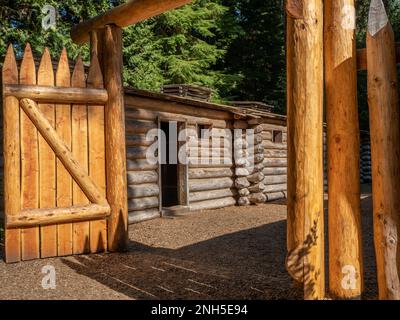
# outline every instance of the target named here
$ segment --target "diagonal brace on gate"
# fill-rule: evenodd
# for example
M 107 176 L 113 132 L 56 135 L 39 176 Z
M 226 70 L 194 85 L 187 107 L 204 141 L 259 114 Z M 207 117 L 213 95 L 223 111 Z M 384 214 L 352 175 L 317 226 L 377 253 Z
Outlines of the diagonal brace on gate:
M 33 100 L 25 98 L 20 101 L 21 107 L 62 163 L 75 181 L 79 186 L 92 204 L 84 206 L 75 206 L 63 208 L 43 209 L 31 209 L 23 210 L 18 214 L 6 219 L 6 224 L 7 228 L 11 228 L 38 225 L 42 225 L 66 222 L 81 221 L 104 218 L 110 214 L 111 209 L 106 199 L 73 155 L 67 146 Z
M 96 204 L 103 205 L 108 204 L 108 202 L 86 172 L 75 158 L 64 142 L 50 123 L 39 109 L 37 104 L 33 100 L 24 98 L 20 101 L 20 105 L 32 122 L 63 164 L 77 184 L 78 184 L 84 193 L 91 202 Z

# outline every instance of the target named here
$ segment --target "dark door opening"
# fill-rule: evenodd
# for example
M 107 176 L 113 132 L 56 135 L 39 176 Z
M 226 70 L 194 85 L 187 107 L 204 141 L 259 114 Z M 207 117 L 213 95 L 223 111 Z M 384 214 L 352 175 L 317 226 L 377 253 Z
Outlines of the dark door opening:
M 170 143 L 176 143 L 177 147 L 177 141 L 170 141 L 170 129 L 169 122 L 160 122 L 160 129 L 165 133 L 166 141 L 166 145 L 165 149 L 161 148 L 160 153 L 163 149 L 166 152 L 165 157 L 166 163 L 161 163 L 161 175 L 162 197 L 162 207 L 169 207 L 179 205 L 179 192 L 178 183 L 179 179 L 178 174 L 178 163 L 170 163 L 170 159 L 173 158 L 177 159 L 177 153 L 174 158 L 170 153 Z M 173 150 L 177 152 L 177 148 L 172 148 Z

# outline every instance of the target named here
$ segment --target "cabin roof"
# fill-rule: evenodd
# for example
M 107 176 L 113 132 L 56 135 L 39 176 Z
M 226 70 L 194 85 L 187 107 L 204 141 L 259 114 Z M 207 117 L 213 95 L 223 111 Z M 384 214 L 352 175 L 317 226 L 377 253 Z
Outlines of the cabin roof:
M 235 106 L 226 105 L 214 103 L 206 101 L 197 100 L 179 96 L 150 91 L 132 88 L 130 87 L 125 87 L 125 94 L 138 96 L 155 99 L 179 103 L 209 109 L 229 112 L 236 115 L 247 118 L 262 118 L 273 119 L 279 121 L 286 122 L 286 116 L 277 114 L 271 112 L 260 110 L 251 109 L 247 109 Z

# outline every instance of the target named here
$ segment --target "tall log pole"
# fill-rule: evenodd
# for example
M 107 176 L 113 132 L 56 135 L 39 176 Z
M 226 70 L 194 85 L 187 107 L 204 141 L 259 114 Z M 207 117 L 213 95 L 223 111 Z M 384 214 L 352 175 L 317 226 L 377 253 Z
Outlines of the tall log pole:
M 384 6 L 381 0 L 372 0 L 371 5 L 367 38 L 368 91 L 371 144 L 373 205 L 374 217 L 374 238 L 377 264 L 379 299 L 400 299 L 399 267 L 400 261 L 398 235 L 399 237 L 400 191 L 400 120 L 398 94 L 398 85 L 396 63 L 396 54 L 393 31 L 390 23 L 387 18 Z
M 304 285 L 304 299 L 323 299 L 325 295 L 324 244 L 323 180 L 323 146 L 322 142 L 323 122 L 323 6 L 321 0 L 300 1 L 296 0 L 288 0 L 287 5 L 288 18 L 287 23 L 287 58 L 288 62 L 287 79 L 288 151 L 289 164 L 288 173 L 288 246 L 287 270 L 296 280 Z
M 103 47 L 103 70 L 105 87 L 108 93 L 108 101 L 105 106 L 105 136 L 106 158 L 106 193 L 108 202 L 111 208 L 111 214 L 108 224 L 108 246 L 110 251 L 122 251 L 126 249 L 128 238 L 128 221 L 127 198 L 126 163 L 125 134 L 124 103 L 124 94 L 122 76 L 122 32 L 121 28 L 114 26 L 106 26 L 104 32 Z
M 325 29 L 325 81 L 328 159 L 328 196 L 329 272 L 329 291 L 332 297 L 339 298 L 360 298 L 363 286 L 363 276 L 360 211 L 359 147 L 359 130 L 357 96 L 357 63 L 355 39 L 355 0 L 326 0 L 325 5 L 324 25 Z

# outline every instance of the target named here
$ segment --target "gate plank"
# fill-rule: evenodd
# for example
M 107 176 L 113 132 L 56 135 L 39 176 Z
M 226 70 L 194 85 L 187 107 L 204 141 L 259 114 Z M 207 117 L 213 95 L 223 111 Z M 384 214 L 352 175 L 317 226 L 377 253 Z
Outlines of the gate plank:
M 5 218 L 17 215 L 20 210 L 20 123 L 19 102 L 15 97 L 7 97 L 4 99 L 3 114 L 4 148 L 4 191 L 5 213 Z M 5 232 L 5 259 L 7 263 L 16 262 L 20 261 L 21 257 L 21 229 L 7 229 Z M 18 84 L 18 71 L 13 46 L 9 45 L 3 66 L 2 73 L 3 84 Z
M 98 187 L 103 196 L 106 197 L 105 157 L 104 115 L 104 106 L 98 105 L 94 106 L 90 105 L 88 107 L 88 124 L 89 146 L 89 175 L 90 177 Z M 90 250 L 92 253 L 105 251 L 107 247 L 107 223 L 105 219 L 101 220 L 93 221 L 90 222 Z M 96 32 L 92 32 L 91 39 L 92 42 L 91 47 L 93 48 L 91 56 L 91 63 L 88 74 L 87 85 L 88 88 L 102 88 L 104 87 L 102 74 L 97 56 L 98 38 Z
M 39 202 L 39 192 L 38 183 L 39 177 L 38 172 L 39 168 L 38 157 L 38 133 L 35 127 L 25 113 L 21 113 L 20 122 L 21 120 L 21 209 L 33 209 L 38 208 Z M 39 227 L 22 228 L 22 260 L 28 260 L 40 257 L 39 238 Z M 31 48 L 28 42 L 25 48 L 24 56 L 20 68 L 20 84 L 32 85 L 36 85 L 36 70 Z
M 72 104 L 72 121 L 71 125 L 72 129 L 72 153 L 81 166 L 88 175 L 88 141 L 87 106 L 79 104 Z M 73 226 L 73 254 L 79 254 L 86 253 L 90 251 L 89 240 L 90 226 L 89 221 L 74 223 Z M 71 83 L 72 87 L 82 88 L 86 87 L 84 67 L 80 56 L 78 56 L 72 76 Z M 82 191 L 78 184 L 74 180 L 73 185 L 73 205 L 84 205 L 89 203 L 88 199 Z
M 39 135 L 39 191 L 39 208 L 53 208 L 56 204 L 55 199 L 56 195 L 55 190 L 56 159 L 53 151 L 41 135 Z M 56 225 L 40 226 L 40 236 L 41 258 L 57 256 L 57 229 Z M 38 85 L 54 86 L 54 73 L 50 53 L 47 47 L 44 51 L 39 67 L 38 74 Z M 55 108 L 54 104 L 44 104 L 42 103 L 37 105 L 52 126 L 55 127 Z
M 57 159 L 56 166 L 57 173 L 56 178 L 56 190 L 57 207 L 67 207 L 72 205 L 72 178 L 59 159 Z M 56 130 L 59 135 L 66 144 L 68 148 L 71 148 L 71 108 L 69 104 L 56 104 Z M 57 225 L 58 231 L 58 256 L 71 255 L 73 251 L 72 248 L 72 223 L 66 223 Z M 61 54 L 56 74 L 56 85 L 59 87 L 70 87 L 70 71 L 68 63 L 68 59 L 66 49 L 64 48 Z

